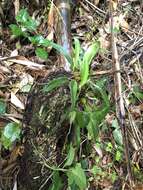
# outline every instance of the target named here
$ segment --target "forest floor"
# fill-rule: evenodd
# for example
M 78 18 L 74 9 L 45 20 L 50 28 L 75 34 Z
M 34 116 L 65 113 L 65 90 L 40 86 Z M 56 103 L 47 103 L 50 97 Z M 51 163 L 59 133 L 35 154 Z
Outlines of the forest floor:
M 100 120 L 98 125 L 99 134 L 96 142 L 92 141 L 91 146 L 87 146 L 90 150 L 87 155 L 87 150 L 82 152 L 83 147 L 80 149 L 81 153 L 81 160 L 78 152 L 78 158 L 84 166 L 88 163 L 89 167 L 85 169 L 87 178 L 87 186 L 85 189 L 94 190 L 112 190 L 130 189 L 143 190 L 143 4 L 141 0 L 128 0 L 112 1 L 113 5 L 113 11 L 111 16 L 109 1 L 101 0 L 79 0 L 78 4 L 74 4 L 74 9 L 72 15 L 71 34 L 73 43 L 75 38 L 79 39 L 83 52 L 86 52 L 89 46 L 95 41 L 100 42 L 100 50 L 92 62 L 91 67 L 96 81 L 101 81 L 106 80 L 105 91 L 107 94 L 110 106 L 104 118 Z M 56 40 L 55 28 L 50 26 L 51 22 L 54 25 L 55 14 L 53 17 L 48 16 L 51 9 L 51 1 L 44 0 L 40 2 L 37 0 L 29 1 L 25 0 L 17 1 L 5 0 L 0 3 L 0 156 L 0 189 L 5 190 L 9 189 L 16 190 L 25 190 L 19 183 L 20 178 L 24 178 L 25 173 L 23 171 L 21 162 L 26 159 L 26 155 L 22 160 L 26 147 L 24 144 L 26 134 L 24 130 L 23 119 L 31 87 L 37 79 L 46 78 L 49 73 L 54 72 L 57 65 L 58 55 L 56 51 L 51 47 L 46 48 L 42 50 L 37 48 L 36 45 L 31 43 L 26 36 L 20 37 L 19 34 L 21 32 L 12 25 L 16 23 L 16 16 L 21 9 L 26 8 L 29 15 L 39 23 L 37 31 L 32 32 L 32 37 L 39 34 L 50 40 Z M 121 93 L 125 110 L 125 114 L 123 119 L 126 132 L 121 132 L 120 127 L 122 127 L 117 114 L 118 112 L 117 107 L 118 101 L 115 96 L 117 88 L 121 85 L 122 91 Z M 58 188 L 49 185 L 51 181 L 49 173 L 44 174 L 45 170 L 44 168 L 42 176 L 47 174 L 39 188 L 32 190 L 47 189 L 58 190 Z M 110 21 L 112 20 L 114 25 L 113 30 L 116 45 L 118 52 L 118 60 L 114 60 L 114 56 L 112 47 L 113 39 L 111 35 Z M 117 84 L 113 63 L 114 61 L 119 63 L 120 68 L 119 72 L 121 77 L 121 84 Z M 87 131 L 89 132 L 86 137 L 82 136 L 81 139 L 83 145 L 85 141 L 91 141 L 91 131 Z M 70 188 L 75 190 L 79 188 L 84 190 L 84 179 L 81 179 L 81 184 L 76 184 L 77 186 Z M 31 180 L 35 180 L 40 175 L 32 165 L 29 170 L 35 171 L 35 177 Z M 40 145 L 43 141 L 39 133 L 34 136 Z M 92 100 L 92 92 L 88 94 Z M 97 100 L 98 107 L 102 103 Z M 34 28 L 36 23 L 29 25 Z M 44 159 L 41 163 L 46 166 Z M 13 36 L 14 31 L 17 35 L 18 37 Z M 65 188 L 59 186 L 59 190 Z M 65 170 L 64 166 L 60 171 Z M 123 135 L 128 135 L 125 139 Z M 56 109 L 62 108 L 62 105 Z M 25 17 L 26 12 L 22 15 Z M 88 104 L 92 106 L 92 102 Z M 127 142 L 127 146 L 123 146 Z M 48 54 L 44 51 L 46 49 Z

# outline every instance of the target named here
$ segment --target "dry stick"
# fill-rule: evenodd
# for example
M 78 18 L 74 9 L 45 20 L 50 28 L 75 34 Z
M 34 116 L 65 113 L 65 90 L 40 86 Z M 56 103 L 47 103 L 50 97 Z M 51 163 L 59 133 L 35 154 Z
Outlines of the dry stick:
M 133 177 L 131 167 L 129 152 L 129 147 L 127 135 L 127 131 L 125 123 L 125 111 L 124 102 L 122 94 L 122 90 L 121 73 L 119 72 L 115 72 L 114 76 L 115 92 L 116 110 L 117 117 L 119 122 L 119 124 L 121 128 L 123 138 L 124 148 L 125 155 L 127 167 L 127 170 L 129 178 L 130 185 L 132 188 L 133 184 Z M 110 12 L 110 18 L 111 30 L 111 34 L 112 52 L 113 70 L 120 70 L 120 65 L 119 61 L 117 48 L 116 41 L 116 37 L 114 31 L 113 32 L 114 26 L 113 14 L 114 10 L 113 7 L 112 0 L 110 0 L 110 4 L 109 8 Z

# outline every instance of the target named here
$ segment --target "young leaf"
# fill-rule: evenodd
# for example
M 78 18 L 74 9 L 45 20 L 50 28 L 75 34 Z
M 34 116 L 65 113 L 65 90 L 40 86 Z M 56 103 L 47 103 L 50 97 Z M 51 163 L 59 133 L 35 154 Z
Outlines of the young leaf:
M 0 115 L 4 114 L 6 111 L 6 103 L 2 100 L 0 100 Z
M 101 175 L 102 175 L 103 172 L 101 168 L 95 165 L 94 165 L 92 169 L 90 170 L 91 172 L 94 176 Z
M 71 105 L 72 109 L 74 109 L 77 99 L 77 95 L 78 85 L 76 81 L 77 80 L 71 80 L 70 85 L 71 101 Z
M 69 166 L 73 163 L 74 158 L 75 154 L 75 148 L 73 148 L 72 144 L 70 144 L 70 148 L 68 153 L 66 162 L 64 166 L 64 167 Z
M 16 21 L 20 23 L 22 23 L 26 22 L 29 18 L 30 17 L 28 12 L 27 9 L 21 9 L 17 15 L 16 17 Z
M 29 39 L 31 43 L 39 45 L 46 47 L 48 47 L 50 43 L 50 41 L 46 39 L 41 35 L 34 35 L 36 36 L 31 36 L 27 38 Z
M 86 177 L 86 176 L 82 168 L 80 163 L 77 163 L 75 167 L 69 169 L 69 171 L 67 172 L 68 180 L 69 187 L 70 186 L 74 183 L 78 186 L 80 190 L 85 190 L 87 186 Z
M 46 60 L 48 58 L 48 54 L 46 50 L 42 48 L 36 48 L 35 52 L 37 56 L 41 58 L 42 59 Z
M 49 190 L 61 190 L 63 186 L 63 184 L 58 171 L 54 171 L 53 173 L 52 186 L 52 188 L 51 186 Z
M 73 62 L 74 66 L 73 64 L 73 69 L 76 68 L 80 67 L 79 66 L 80 58 L 80 53 L 81 49 L 79 40 L 76 38 L 74 38 L 74 45 L 75 43 L 74 54 L 75 54 L 74 57 L 74 64 Z
M 21 128 L 20 124 L 13 122 L 12 123 L 8 123 L 5 127 L 2 133 L 2 138 L 1 136 L 2 144 L 3 144 L 5 148 L 9 148 L 15 140 L 19 139 L 21 130 Z
M 17 37 L 24 35 L 23 34 L 23 30 L 22 32 L 21 28 L 14 24 L 11 24 L 10 27 L 11 30 L 13 35 Z
M 100 43 L 98 42 L 93 43 L 90 47 L 89 47 L 85 53 L 83 58 L 83 62 L 85 62 L 90 65 L 92 60 L 98 52 L 100 47 Z
M 122 157 L 122 155 L 121 151 L 117 150 L 115 156 L 115 160 L 117 161 L 121 161 Z
M 28 9 L 21 9 L 17 15 L 16 17 L 16 21 L 22 25 L 22 27 L 26 29 L 27 30 L 31 31 L 35 31 L 37 28 L 37 27 L 39 24 L 36 20 L 32 19 L 32 16 L 31 18 L 27 10 Z
M 98 52 L 100 47 L 100 46 L 99 42 L 96 42 L 89 47 L 84 55 L 83 60 L 81 64 L 80 73 L 80 80 L 81 78 L 80 87 L 82 87 L 85 83 L 86 85 L 87 79 L 88 81 L 89 71 L 89 67 L 91 63 L 92 60 Z
M 38 28 L 36 27 L 40 24 L 38 22 L 30 17 L 29 18 L 24 24 L 23 22 L 23 26 L 29 31 L 34 31 Z
M 57 88 L 67 83 L 68 83 L 68 78 L 64 76 L 65 77 L 61 77 L 54 79 L 47 84 L 45 85 L 44 86 L 42 90 L 42 91 L 47 93 L 55 89 L 56 88 Z

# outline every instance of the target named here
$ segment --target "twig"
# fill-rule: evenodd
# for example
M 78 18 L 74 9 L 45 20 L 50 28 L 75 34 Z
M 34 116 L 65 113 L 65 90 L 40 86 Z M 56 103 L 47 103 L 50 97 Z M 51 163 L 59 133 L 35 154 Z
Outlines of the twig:
M 88 0 L 83 0 L 86 2 L 91 6 L 100 14 L 106 15 L 105 14 L 107 13 L 96 6 Z
M 130 160 L 129 153 L 129 147 L 127 135 L 127 131 L 125 123 L 125 110 L 123 97 L 122 93 L 122 89 L 121 74 L 120 72 L 116 72 L 114 76 L 115 92 L 116 110 L 116 112 L 120 127 L 122 132 L 124 147 L 125 157 L 127 165 L 127 170 L 129 178 L 129 180 L 131 188 L 132 188 L 133 184 L 133 177 L 132 173 Z M 117 47 L 116 42 L 116 37 L 114 31 L 114 27 L 113 12 L 114 14 L 113 2 L 114 1 L 110 0 L 109 8 L 110 12 L 110 16 L 111 32 L 111 36 L 112 50 L 112 54 L 113 70 L 120 70 L 120 65 L 119 60 Z

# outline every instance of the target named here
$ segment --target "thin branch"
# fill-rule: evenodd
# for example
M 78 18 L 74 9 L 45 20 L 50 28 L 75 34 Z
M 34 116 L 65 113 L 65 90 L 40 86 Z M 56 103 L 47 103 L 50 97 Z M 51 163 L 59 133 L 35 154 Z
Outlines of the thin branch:
M 127 166 L 127 170 L 129 178 L 130 185 L 132 188 L 133 184 L 133 177 L 131 167 L 129 152 L 129 146 L 128 142 L 127 131 L 125 121 L 125 112 L 124 101 L 122 93 L 122 88 L 121 73 L 119 72 L 115 72 L 114 76 L 115 92 L 116 111 L 116 113 L 119 123 L 122 132 L 124 147 L 125 157 Z M 114 14 L 113 2 L 114 1 L 110 0 L 110 15 L 111 33 L 112 53 L 113 71 L 120 70 L 120 65 L 118 53 L 116 42 L 116 36 L 114 30 L 114 25 L 113 12 Z

